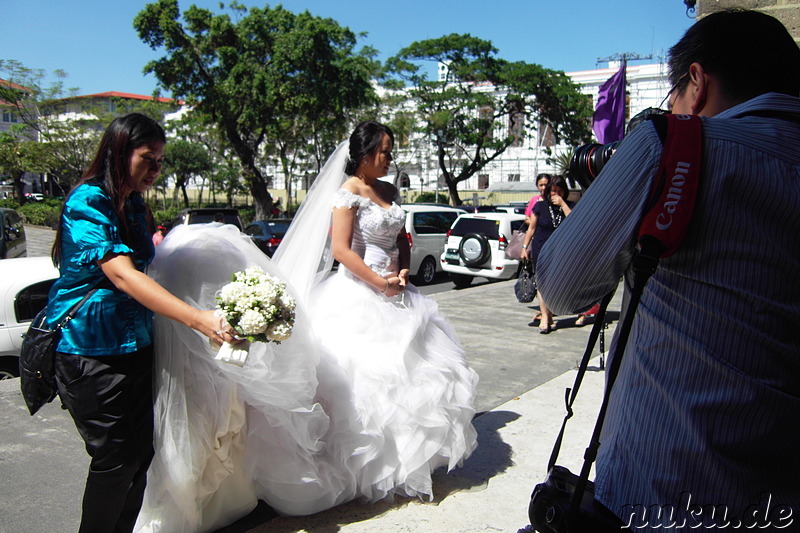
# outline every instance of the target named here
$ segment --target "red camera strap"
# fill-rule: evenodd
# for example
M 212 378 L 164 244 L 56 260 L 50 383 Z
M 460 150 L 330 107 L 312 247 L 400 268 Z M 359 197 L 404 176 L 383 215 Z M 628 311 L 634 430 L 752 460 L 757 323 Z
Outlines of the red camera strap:
M 643 219 L 639 231 L 639 244 L 643 245 L 652 239 L 663 245 L 658 256 L 667 258 L 674 253 L 680 245 L 691 221 L 698 189 L 702 162 L 702 120 L 696 115 L 665 115 L 668 121 L 667 134 L 660 166 L 651 192 L 650 203 L 651 207 Z
M 660 257 L 667 257 L 676 251 L 684 238 L 692 217 L 701 174 L 703 140 L 701 119 L 697 116 L 681 115 L 668 115 L 650 120 L 667 120 L 666 137 L 660 165 L 652 186 L 647 211 L 639 228 L 639 247 L 632 259 L 633 284 L 627 309 L 617 329 L 617 341 L 616 350 L 608 368 L 604 395 L 590 443 L 584 454 L 584 462 L 573 493 L 567 519 L 567 524 L 575 524 L 591 470 L 600 444 L 600 435 L 604 421 L 612 388 L 619 370 L 638 303 L 649 278 L 656 270 Z M 602 315 L 598 315 L 572 389 L 567 389 L 565 400 L 567 412 L 550 458 L 548 470 L 556 464 L 567 420 L 572 416 L 572 407 L 601 327 Z M 613 291 L 602 300 L 601 308 L 603 314 L 613 294 Z

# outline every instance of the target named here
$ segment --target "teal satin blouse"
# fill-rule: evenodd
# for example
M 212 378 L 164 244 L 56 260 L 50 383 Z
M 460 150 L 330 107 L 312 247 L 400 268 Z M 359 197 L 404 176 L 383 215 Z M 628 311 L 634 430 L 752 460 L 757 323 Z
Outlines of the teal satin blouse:
M 138 270 L 143 271 L 152 260 L 155 252 L 148 227 L 144 201 L 138 193 L 131 194 L 125 208 L 127 223 L 132 237 L 130 246 L 123 243 L 119 231 L 119 220 L 113 208 L 111 199 L 97 182 L 88 182 L 75 189 L 67 198 L 62 217 L 60 277 L 50 289 L 47 316 L 48 325 L 54 326 L 104 275 L 97 262 L 110 253 L 130 254 Z M 153 313 L 126 294 L 106 283 L 88 299 L 62 330 L 62 336 L 57 348 L 59 352 L 90 356 L 112 355 L 132 353 L 152 343 L 153 332 L 152 323 Z

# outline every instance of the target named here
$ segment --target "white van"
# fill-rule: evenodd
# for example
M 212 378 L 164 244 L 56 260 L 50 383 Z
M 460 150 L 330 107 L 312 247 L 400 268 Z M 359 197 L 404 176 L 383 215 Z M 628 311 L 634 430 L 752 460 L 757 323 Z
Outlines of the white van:
M 463 209 L 448 207 L 417 204 L 406 204 L 401 206 L 406 212 L 406 220 L 405 227 L 411 250 L 410 265 L 411 275 L 415 277 L 415 284 L 422 285 L 430 283 L 434 280 L 436 273 L 442 271 L 439 259 L 443 252 L 446 240 L 446 234 L 457 217 L 465 212 Z

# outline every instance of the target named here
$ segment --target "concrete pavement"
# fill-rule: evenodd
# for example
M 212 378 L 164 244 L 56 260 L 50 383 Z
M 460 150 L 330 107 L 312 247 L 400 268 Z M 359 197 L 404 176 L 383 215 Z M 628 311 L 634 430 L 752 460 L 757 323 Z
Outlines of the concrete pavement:
M 570 328 L 574 317 L 562 317 L 557 331 L 545 336 L 526 326 L 533 310 L 513 298 L 513 282 L 507 281 L 432 295 L 453 323 L 467 352 L 467 358 L 482 377 L 478 400 L 478 409 L 484 412 L 475 418 L 479 446 L 463 466 L 449 473 L 438 471 L 434 474 L 435 501 L 430 503 L 404 499 L 367 505 L 352 502 L 309 517 L 275 517 L 264 508 L 223 531 L 259 533 L 274 532 L 354 533 L 378 531 L 455 533 L 485 531 L 515 532 L 528 525 L 527 508 L 532 487 L 543 479 L 551 449 L 564 413 L 564 390 L 573 384 L 575 372 L 572 368 L 581 357 L 590 328 Z M 0 381 L 0 532 L 77 531 L 81 497 L 88 457 L 68 415 L 54 401 L 33 418 L 28 415 L 18 391 L 18 380 Z M 596 358 L 582 385 L 574 415 L 568 425 L 559 463 L 576 471 L 580 467 L 602 394 L 603 376 Z M 610 308 L 619 310 L 619 295 Z M 613 326 L 605 336 L 609 342 Z

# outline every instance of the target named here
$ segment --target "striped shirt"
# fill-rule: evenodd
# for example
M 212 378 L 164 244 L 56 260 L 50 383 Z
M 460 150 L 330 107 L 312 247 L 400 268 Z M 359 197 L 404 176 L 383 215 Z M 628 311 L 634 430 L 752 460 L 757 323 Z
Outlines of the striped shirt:
M 597 499 L 642 531 L 687 530 L 699 523 L 736 524 L 735 519 L 780 527 L 792 522 L 784 531 L 800 530 L 800 149 L 800 99 L 769 92 L 704 120 L 703 172 L 694 217 L 681 249 L 662 262 L 642 295 L 620 372 L 612 393 L 597 463 Z M 661 161 L 662 145 L 651 123 L 643 123 L 627 137 L 580 202 L 542 249 L 536 269 L 539 290 L 555 313 L 568 313 L 590 304 L 615 287 L 630 265 L 636 234 L 653 178 Z

